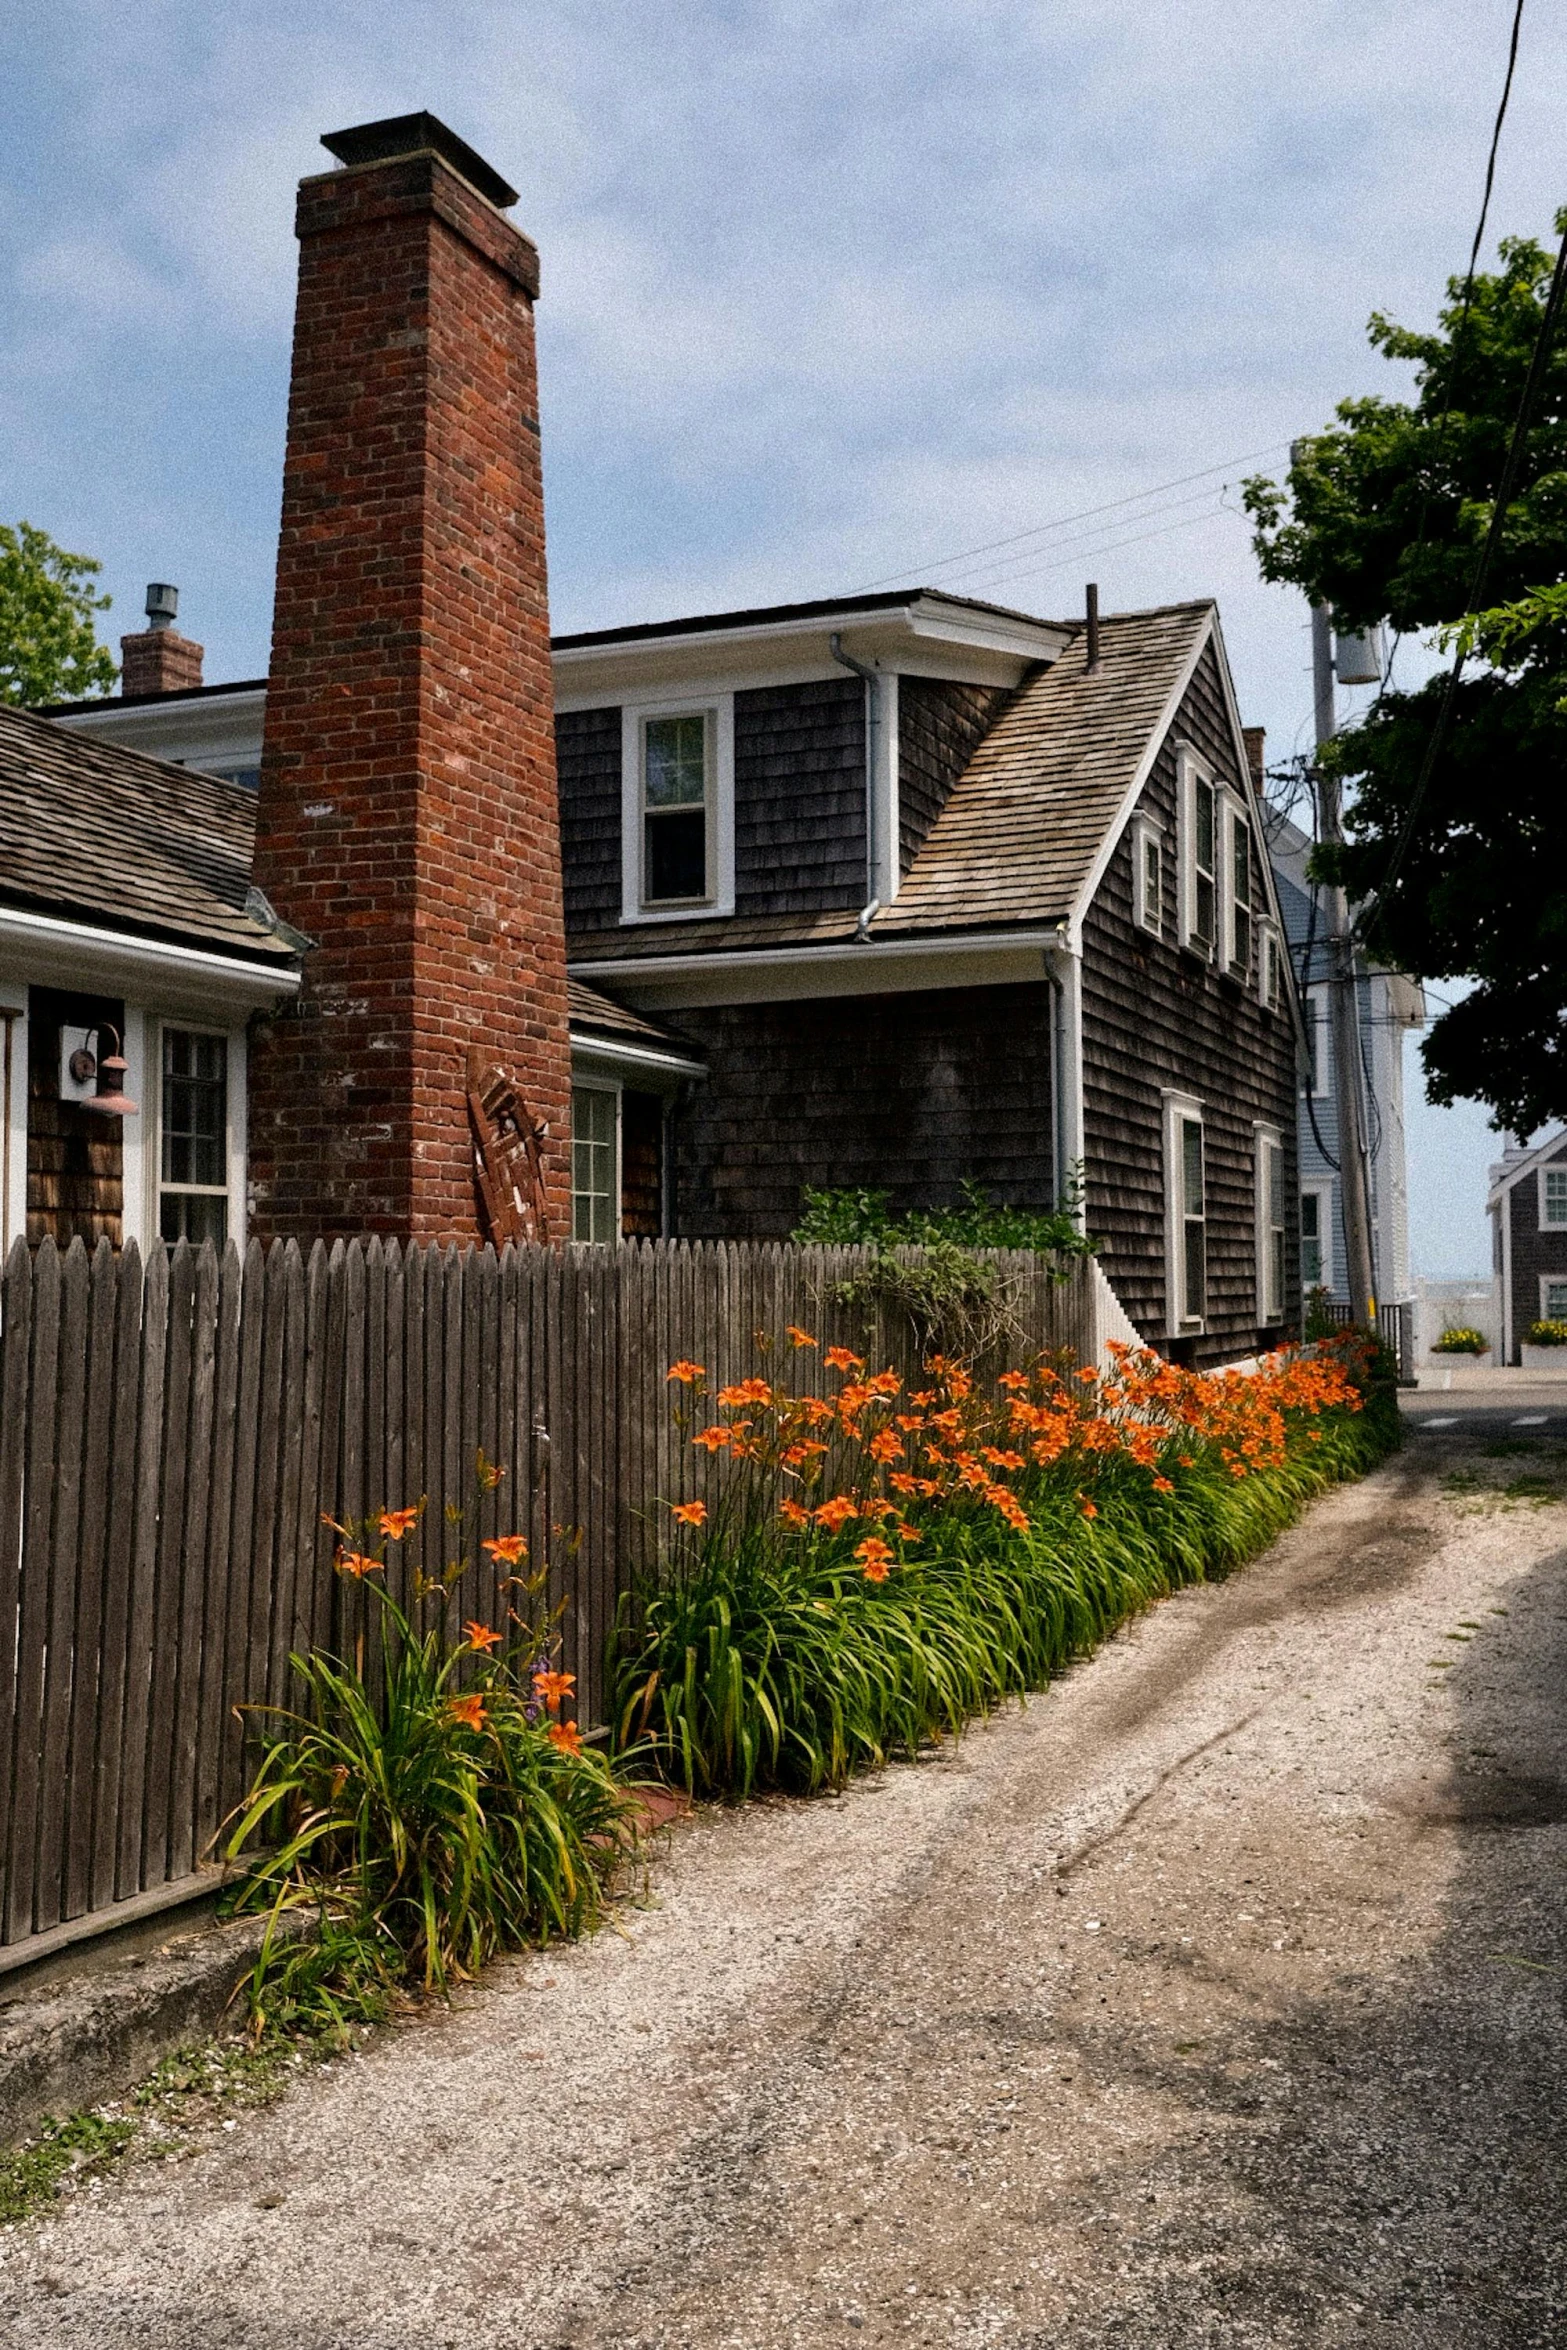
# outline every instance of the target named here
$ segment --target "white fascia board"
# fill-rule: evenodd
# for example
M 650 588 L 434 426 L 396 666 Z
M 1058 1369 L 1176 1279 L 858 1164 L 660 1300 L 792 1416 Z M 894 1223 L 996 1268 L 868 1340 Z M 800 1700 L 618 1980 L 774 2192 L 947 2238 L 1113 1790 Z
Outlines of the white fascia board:
M 667 1089 L 688 1078 L 701 1078 L 709 1074 L 705 1063 L 670 1049 L 585 1035 L 573 1029 L 570 1034 L 571 1057 L 574 1073 L 579 1067 L 588 1074 L 611 1072 L 620 1077 L 644 1076 L 654 1090 Z
M 269 970 L 223 954 L 109 931 L 16 909 L 0 908 L 0 967 L 33 983 L 136 995 L 141 1001 L 209 1016 L 215 1006 L 238 1009 L 272 1008 L 298 992 L 302 975 L 297 969 Z
M 553 656 L 556 709 L 565 711 L 595 707 L 632 695 L 670 691 L 702 692 L 834 679 L 845 674 L 830 654 L 829 641 L 836 633 L 857 656 L 903 672 L 972 683 L 1014 687 L 1029 668 L 1057 657 L 1070 633 L 1057 626 L 954 613 L 941 604 L 917 600 L 906 606 L 834 613 L 762 626 L 714 630 L 558 649 Z
M 266 691 L 259 686 L 241 692 L 204 699 L 161 699 L 127 706 L 114 700 L 58 718 L 52 722 L 64 729 L 157 759 L 201 768 L 209 762 L 226 766 L 260 763 Z
M 1549 1134 L 1493 1182 L 1488 1193 L 1487 1209 L 1496 1207 L 1506 1193 L 1512 1190 L 1524 1176 L 1538 1173 L 1539 1168 L 1567 1139 L 1567 1128 L 1559 1128 L 1553 1133 Z
M 1060 955 L 1064 945 L 1059 928 L 1055 927 L 966 936 L 945 935 L 927 940 L 850 942 L 805 948 L 638 957 L 622 960 L 571 962 L 571 975 L 589 985 L 607 985 L 639 1004 L 674 1009 L 686 1006 L 849 996 L 965 986 L 1014 984 L 1042 979 L 1045 954 Z

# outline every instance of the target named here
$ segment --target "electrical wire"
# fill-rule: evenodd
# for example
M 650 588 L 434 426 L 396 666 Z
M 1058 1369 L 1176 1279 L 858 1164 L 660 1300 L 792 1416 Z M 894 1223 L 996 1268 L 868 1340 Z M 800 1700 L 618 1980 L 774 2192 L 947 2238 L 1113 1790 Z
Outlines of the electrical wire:
M 913 573 L 936 584 L 932 575 L 977 558 L 1132 505 L 1137 505 L 1274 453 L 1288 444 L 1276 442 L 1134 493 L 1036 525 L 1018 532 L 941 557 L 920 559 L 919 564 L 902 566 L 898 572 L 861 585 L 850 593 L 861 594 L 904 583 Z
M 1119 522 L 1099 525 L 1047 547 L 1037 547 L 1019 551 L 1005 558 L 1001 564 L 982 562 L 961 567 L 940 584 L 949 589 L 959 581 L 979 575 L 1000 580 L 1014 575 L 1018 566 L 1035 566 L 1045 559 L 1053 561 L 1060 553 L 1083 547 L 1096 552 L 1107 531 L 1121 530 L 1126 522 L 1142 523 L 1181 513 L 1184 508 L 1199 505 L 1212 509 L 1224 486 L 1216 487 L 1211 483 L 1164 504 L 1149 506 L 1143 514 L 1123 516 Z M 1029 576 L 1026 570 L 1016 575 Z

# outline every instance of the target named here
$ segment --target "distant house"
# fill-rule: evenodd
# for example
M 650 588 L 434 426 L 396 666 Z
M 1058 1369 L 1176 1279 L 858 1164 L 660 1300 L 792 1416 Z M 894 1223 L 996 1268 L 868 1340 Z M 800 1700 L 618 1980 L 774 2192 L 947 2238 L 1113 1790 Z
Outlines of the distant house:
M 1501 1362 L 1516 1365 L 1531 1325 L 1538 1320 L 1567 1321 L 1567 1132 L 1557 1131 L 1534 1145 L 1513 1144 L 1491 1169 L 1487 1206 L 1492 1225 L 1493 1272 L 1500 1300 Z
M 11 1227 L 33 1235 L 382 1232 L 467 1241 L 483 1232 L 461 1072 L 471 1038 L 511 1067 L 534 1113 L 552 1235 L 778 1239 L 798 1220 L 802 1185 L 881 1187 L 898 1207 L 949 1202 L 969 1180 L 1008 1203 L 1045 1209 L 1074 1189 L 1128 1326 L 1175 1357 L 1208 1362 L 1249 1354 L 1295 1328 L 1300 1294 L 1296 1092 L 1303 1033 L 1218 615 L 1211 601 L 1063 623 L 919 588 L 548 638 L 531 327 L 538 257 L 505 216 L 514 192 L 442 124 L 417 115 L 332 135 L 342 167 L 300 185 L 300 289 L 270 678 L 208 689 L 163 588 L 127 649 L 126 696 L 33 719 L 0 713 L 0 973 L 27 1082 L 12 1099 Z M 134 1113 L 118 1121 L 73 1095 L 72 1055 L 122 1033 Z
M 1295 824 L 1270 812 L 1265 830 L 1305 1018 L 1306 1066 L 1298 1112 L 1302 1288 L 1307 1293 L 1320 1286 L 1340 1305 L 1349 1302 L 1340 1181 L 1337 1101 L 1328 984 L 1329 964 L 1318 894 L 1305 869 L 1312 843 Z M 1414 1295 L 1409 1252 L 1407 1162 L 1403 1059 L 1404 1036 L 1426 1024 L 1424 993 L 1416 981 L 1359 960 L 1357 964 L 1362 1099 L 1366 1105 L 1375 1279 L 1381 1304 L 1409 1302 Z

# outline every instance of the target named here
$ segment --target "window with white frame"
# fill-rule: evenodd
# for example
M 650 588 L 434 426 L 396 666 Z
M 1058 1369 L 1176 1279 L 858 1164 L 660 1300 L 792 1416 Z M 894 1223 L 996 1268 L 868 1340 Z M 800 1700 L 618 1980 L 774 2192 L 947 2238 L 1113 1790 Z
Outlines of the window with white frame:
M 1181 752 L 1179 766 L 1180 840 L 1180 944 L 1211 961 L 1218 951 L 1219 935 L 1220 813 L 1217 786 L 1189 749 Z
M 1540 1279 L 1540 1319 L 1552 1321 L 1567 1321 L 1567 1278 L 1547 1276 Z
M 1567 1228 L 1567 1166 L 1549 1166 L 1539 1171 L 1539 1217 L 1541 1229 Z
M 228 1040 L 224 1035 L 165 1025 L 161 1032 L 161 1089 L 158 1143 L 158 1231 L 163 1241 L 211 1242 L 221 1250 L 229 1234 L 229 1087 Z
M 1269 922 L 1261 926 L 1258 978 L 1260 1000 L 1266 1010 L 1279 1011 L 1285 1002 L 1284 956 L 1283 943 L 1275 923 Z
M 1330 1223 L 1331 1194 L 1327 1187 L 1314 1186 L 1303 1189 L 1300 1195 L 1300 1261 L 1302 1290 L 1307 1293 L 1319 1287 L 1331 1288 L 1333 1284 Z
M 658 705 L 627 706 L 622 709 L 622 760 L 623 920 L 635 923 L 733 911 L 733 694 L 725 693 Z
M 1166 1092 L 1164 1097 L 1165 1119 L 1166 1258 L 1167 1329 L 1171 1336 L 1203 1330 L 1205 1324 L 1207 1273 L 1205 1141 L 1202 1104 L 1190 1097 Z
M 1252 965 L 1254 920 L 1250 823 L 1242 809 L 1233 801 L 1226 802 L 1227 872 L 1225 935 L 1227 968 L 1237 976 L 1249 980 Z
M 1255 1133 L 1255 1191 L 1256 1283 L 1258 1323 L 1264 1327 L 1284 1320 L 1286 1240 L 1284 1151 L 1278 1129 L 1258 1126 Z
M 1135 820 L 1132 840 L 1134 921 L 1138 927 L 1155 936 L 1162 935 L 1163 869 L 1163 844 L 1159 827 L 1150 819 L 1145 817 Z
M 609 1245 L 618 1240 L 620 1223 L 620 1096 L 617 1088 L 575 1085 L 572 1094 L 572 1239 L 579 1243 Z

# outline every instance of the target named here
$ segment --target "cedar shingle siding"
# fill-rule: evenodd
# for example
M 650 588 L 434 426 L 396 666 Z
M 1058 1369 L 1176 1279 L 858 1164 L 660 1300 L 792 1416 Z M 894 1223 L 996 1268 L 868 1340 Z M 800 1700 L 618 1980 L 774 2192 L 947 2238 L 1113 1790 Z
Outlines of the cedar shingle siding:
M 710 1079 L 693 1088 L 677 1129 L 676 1231 L 683 1237 L 783 1238 L 799 1219 L 801 1185 L 882 1187 L 896 1210 L 953 1202 L 965 1177 L 1009 1203 L 1043 1207 L 1052 1197 L 1050 990 L 1040 984 L 681 1010 L 678 1018 L 710 1067 Z
M 1164 843 L 1163 936 L 1154 940 L 1132 924 L 1132 835 L 1123 833 L 1083 925 L 1083 1025 L 1087 1223 L 1103 1240 L 1103 1269 L 1134 1322 L 1151 1338 L 1165 1330 L 1162 1088 L 1186 1091 L 1204 1104 L 1209 1304 L 1206 1333 L 1189 1343 L 1193 1361 L 1218 1361 L 1248 1350 L 1257 1338 L 1254 1120 L 1278 1128 L 1284 1147 L 1287 1245 L 1285 1300 L 1291 1326 L 1298 1320 L 1298 1192 L 1295 1115 L 1295 1031 L 1288 1010 L 1264 1011 L 1255 988 L 1221 975 L 1176 946 L 1176 742 L 1188 738 L 1218 778 L 1239 784 L 1213 651 L 1205 651 L 1137 806 L 1160 825 Z M 1259 904 L 1263 885 L 1253 825 L 1253 887 Z
M 621 832 L 622 713 L 617 707 L 558 713 L 555 721 L 566 922 L 568 932 L 619 921 L 622 903 Z
M 734 702 L 736 916 L 858 909 L 866 898 L 866 795 L 864 685 L 848 675 L 831 681 L 739 691 Z
M 902 675 L 898 692 L 900 873 L 907 872 L 973 752 L 1009 697 L 1006 689 L 981 687 Z

